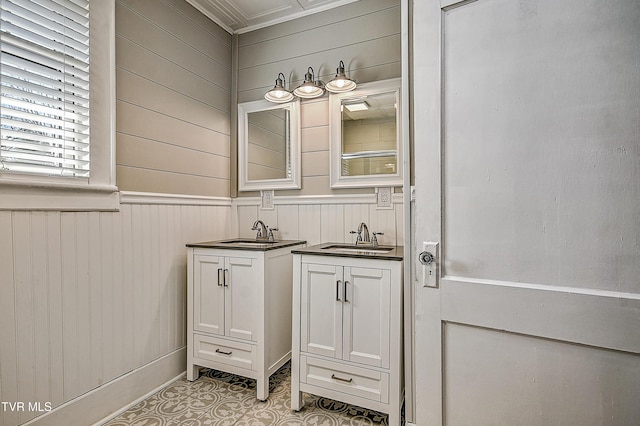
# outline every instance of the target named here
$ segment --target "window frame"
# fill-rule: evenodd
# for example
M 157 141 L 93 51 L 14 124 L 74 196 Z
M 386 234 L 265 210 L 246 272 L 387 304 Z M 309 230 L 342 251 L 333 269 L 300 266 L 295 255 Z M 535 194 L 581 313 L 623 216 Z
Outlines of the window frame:
M 115 178 L 115 42 L 115 0 L 90 1 L 90 110 L 91 118 L 90 155 L 91 167 L 89 179 L 79 178 L 0 173 L 0 210 L 114 211 L 119 209 L 119 196 Z

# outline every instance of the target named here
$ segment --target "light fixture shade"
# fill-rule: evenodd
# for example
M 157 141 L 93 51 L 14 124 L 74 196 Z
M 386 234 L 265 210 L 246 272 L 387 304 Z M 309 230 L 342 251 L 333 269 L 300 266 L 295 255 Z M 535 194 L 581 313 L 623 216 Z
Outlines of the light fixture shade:
M 330 81 L 325 85 L 326 90 L 333 93 L 341 93 L 350 91 L 355 89 L 357 85 L 353 79 L 348 78 L 345 74 L 344 64 L 342 60 L 341 60 L 337 69 L 336 76 Z
M 315 98 L 323 95 L 325 91 L 322 84 L 319 80 L 315 82 L 314 78 L 313 69 L 309 66 L 307 73 L 305 75 L 305 79 L 303 83 L 295 89 L 293 93 L 298 97 L 307 99 L 311 98 Z
M 276 103 L 283 103 L 292 101 L 294 99 L 294 95 L 284 87 L 284 81 L 285 77 L 283 73 L 279 73 L 278 77 L 275 84 L 274 88 L 265 94 L 264 98 L 268 101 Z M 282 78 L 279 77 L 282 76 Z

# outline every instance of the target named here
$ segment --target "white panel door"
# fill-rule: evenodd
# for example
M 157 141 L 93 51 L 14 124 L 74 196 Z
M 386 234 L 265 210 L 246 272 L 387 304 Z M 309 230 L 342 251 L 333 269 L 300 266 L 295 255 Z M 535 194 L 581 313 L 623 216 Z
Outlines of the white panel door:
M 223 257 L 204 255 L 194 255 L 193 269 L 194 277 L 193 283 L 194 287 L 193 313 L 194 329 L 200 331 L 220 335 L 224 335 L 225 330 L 224 325 L 225 311 L 223 277 L 224 270 L 225 266 Z
M 254 341 L 256 340 L 256 321 L 259 317 L 257 300 L 259 300 L 260 288 L 263 278 L 259 275 L 264 272 L 258 270 L 255 259 L 235 257 L 227 257 L 226 262 L 224 286 L 226 291 L 225 299 L 225 328 L 227 336 Z
M 378 367 L 389 368 L 390 332 L 391 283 L 389 270 L 370 268 L 345 267 L 344 271 L 343 338 L 343 359 L 354 362 Z
M 308 263 L 302 263 L 301 292 L 301 314 L 301 351 L 341 359 L 342 355 L 342 332 L 344 287 L 342 266 Z
M 413 111 L 416 199 L 412 215 L 413 236 L 416 411 L 414 425 L 633 425 L 640 417 L 640 224 L 640 56 L 640 2 L 633 0 L 491 0 L 413 1 Z M 430 286 L 428 271 L 417 259 L 427 241 L 439 243 L 435 258 L 436 286 Z

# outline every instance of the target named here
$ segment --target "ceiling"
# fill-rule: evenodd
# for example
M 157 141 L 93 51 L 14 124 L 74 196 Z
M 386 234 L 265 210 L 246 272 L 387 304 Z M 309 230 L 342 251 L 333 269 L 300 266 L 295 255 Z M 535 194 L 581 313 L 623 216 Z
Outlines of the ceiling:
M 186 0 L 190 4 L 230 33 L 242 33 L 265 27 L 312 14 L 353 2 L 359 0 Z

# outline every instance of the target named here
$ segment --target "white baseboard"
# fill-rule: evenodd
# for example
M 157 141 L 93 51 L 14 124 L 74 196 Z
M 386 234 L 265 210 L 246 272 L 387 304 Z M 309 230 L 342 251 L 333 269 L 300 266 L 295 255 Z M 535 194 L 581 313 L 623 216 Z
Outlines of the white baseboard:
M 183 375 L 186 367 L 186 348 L 181 348 L 111 381 L 95 389 L 60 406 L 51 411 L 28 422 L 23 426 L 57 426 L 80 425 L 99 425 L 122 413 L 127 409 Z

